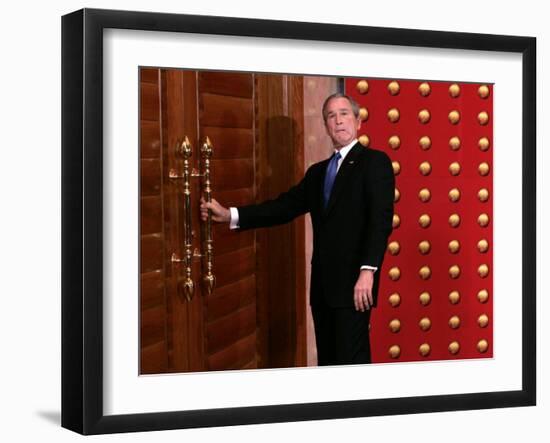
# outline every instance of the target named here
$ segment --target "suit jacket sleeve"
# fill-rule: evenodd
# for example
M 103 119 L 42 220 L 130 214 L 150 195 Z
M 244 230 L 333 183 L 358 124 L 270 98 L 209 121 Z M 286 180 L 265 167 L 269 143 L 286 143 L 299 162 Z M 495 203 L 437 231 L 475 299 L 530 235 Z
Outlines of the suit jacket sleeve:
M 366 240 L 363 246 L 361 263 L 366 264 L 380 268 L 383 260 L 387 245 L 387 240 L 392 231 L 393 215 L 393 206 L 395 187 L 395 181 L 392 164 L 388 156 L 384 153 L 380 151 L 376 151 L 371 161 L 365 179 L 365 186 L 368 203 L 368 211 L 366 233 Z
M 308 170 L 304 178 L 296 185 L 272 200 L 268 200 L 258 204 L 238 207 L 239 217 L 239 227 L 241 230 L 254 228 L 267 227 L 286 223 L 303 214 L 310 211 L 307 195 L 310 170 Z

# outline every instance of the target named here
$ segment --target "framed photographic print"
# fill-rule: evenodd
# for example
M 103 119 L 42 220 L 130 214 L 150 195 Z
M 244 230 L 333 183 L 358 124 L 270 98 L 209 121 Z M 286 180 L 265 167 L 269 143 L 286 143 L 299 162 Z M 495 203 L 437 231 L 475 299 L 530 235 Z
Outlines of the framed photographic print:
M 62 17 L 63 188 L 62 426 L 84 434 L 106 433 L 535 405 L 535 362 L 535 182 L 535 38 L 199 16 L 85 9 Z

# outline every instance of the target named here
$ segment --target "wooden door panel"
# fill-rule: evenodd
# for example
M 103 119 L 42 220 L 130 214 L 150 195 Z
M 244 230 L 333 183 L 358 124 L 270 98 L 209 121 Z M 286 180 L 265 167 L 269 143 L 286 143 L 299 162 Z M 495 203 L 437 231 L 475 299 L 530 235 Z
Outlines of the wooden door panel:
M 215 254 L 219 256 L 236 250 L 254 247 L 255 236 L 253 231 L 238 232 L 234 231 L 229 231 L 226 226 L 225 229 L 214 229 L 213 233 L 215 240 Z
M 253 113 L 254 108 L 252 99 L 217 95 L 205 93 L 201 95 L 201 100 L 199 105 L 200 111 L 201 126 L 213 126 L 223 128 L 243 128 L 252 129 L 254 124 Z
M 162 200 L 160 195 L 141 197 L 140 210 L 141 213 L 140 226 L 141 235 L 157 233 L 162 231 Z
M 162 160 L 165 189 L 163 197 L 165 204 L 164 218 L 163 222 L 167 237 L 166 261 L 167 279 L 166 283 L 168 310 L 167 325 L 169 341 L 170 371 L 179 372 L 203 369 L 201 347 L 192 346 L 195 340 L 203 341 L 200 333 L 202 312 L 196 312 L 197 306 L 196 300 L 201 298 L 198 286 L 191 302 L 187 300 L 183 287 L 185 276 L 185 267 L 183 263 L 172 263 L 171 257 L 174 252 L 181 260 L 185 256 L 183 184 L 181 179 L 171 179 L 168 174 L 171 170 L 180 176 L 183 172 L 183 158 L 177 155 L 177 146 L 187 137 L 194 151 L 194 156 L 197 156 L 196 105 L 196 75 L 192 71 L 171 70 L 161 70 L 161 113 L 163 141 L 163 155 Z M 195 261 L 192 275 L 195 281 L 201 269 Z M 198 189 L 196 184 L 192 182 L 191 195 L 197 195 Z M 196 239 L 191 249 L 199 246 Z
M 169 295 L 167 302 L 168 313 L 166 321 L 167 325 L 168 346 L 169 358 L 169 371 L 174 372 L 182 372 L 189 371 L 190 365 L 189 345 L 188 322 L 188 302 L 185 297 L 180 284 L 172 278 L 167 283 L 167 292 Z
M 141 197 L 152 196 L 156 196 L 160 195 L 161 191 L 162 176 L 161 175 L 161 162 L 160 158 L 153 158 L 149 159 L 142 159 L 140 163 L 140 175 L 141 179 L 140 184 L 140 189 Z
M 157 270 L 162 270 L 164 267 L 164 248 L 162 234 L 160 233 L 153 233 L 155 234 L 141 235 L 141 272 L 145 273 Z
M 255 299 L 255 293 L 256 283 L 255 274 L 246 278 L 225 286 L 218 290 L 211 296 L 207 298 L 208 308 L 207 322 L 211 323 L 240 309 L 252 303 Z
M 155 69 L 141 69 L 140 74 L 140 194 L 140 332 L 140 374 L 163 372 L 168 371 L 168 340 L 166 332 L 166 312 L 165 279 L 163 259 L 164 251 L 164 243 L 162 217 L 162 202 L 161 149 L 161 126 L 159 116 L 159 71 Z
M 141 324 L 141 346 L 146 347 L 156 344 L 163 341 L 165 337 L 165 319 L 166 313 L 164 305 L 162 304 L 145 309 L 142 311 Z
M 168 372 L 168 357 L 166 343 L 164 340 L 148 346 L 141 346 L 140 373 L 143 374 L 152 374 Z
M 145 83 L 141 82 L 140 109 L 140 116 L 141 120 L 145 120 L 158 122 L 160 109 L 159 108 L 159 87 L 158 83 Z
M 230 346 L 220 351 L 213 354 L 208 357 L 208 365 L 211 370 L 243 369 L 257 368 L 257 360 L 256 356 L 257 350 L 257 338 L 255 333 L 237 341 Z
M 206 294 L 204 285 L 202 283 L 202 271 L 200 259 L 197 259 L 193 268 L 193 273 L 195 284 L 195 295 L 192 300 L 188 304 L 188 316 L 187 320 L 188 326 L 188 350 L 190 362 L 189 363 L 189 371 L 203 371 L 207 369 L 205 357 L 205 335 L 204 306 Z
M 215 190 L 214 197 L 223 205 L 227 207 L 230 205 L 237 207 L 238 206 L 242 206 L 250 204 L 253 204 L 255 199 L 254 194 L 254 188 L 246 188 L 242 189 Z
M 142 68 L 140 71 L 140 82 L 143 83 L 152 83 L 158 85 L 158 82 L 159 70 L 154 68 Z
M 145 272 L 141 274 L 140 283 L 140 300 L 142 309 L 146 309 L 158 306 L 164 302 L 164 274 L 161 269 L 157 269 L 150 272 Z
M 252 129 L 248 128 L 224 128 L 209 126 L 202 126 L 201 129 L 203 136 L 208 136 L 211 140 L 215 140 L 215 143 L 214 160 L 254 158 L 254 133 Z
M 255 273 L 255 252 L 253 248 L 244 249 L 221 255 L 216 255 L 214 261 L 217 284 L 216 288 L 220 290 L 224 286 L 246 278 Z
M 156 271 L 141 274 L 140 297 L 141 306 L 140 325 L 141 373 L 152 373 L 164 371 L 168 368 L 168 359 L 166 333 L 166 310 L 164 292 L 164 280 L 162 270 L 154 270 Z
M 253 95 L 253 76 L 249 74 L 243 73 L 242 74 L 229 72 L 203 72 L 199 72 L 199 90 L 203 93 L 210 93 L 235 97 L 242 97 L 252 99 Z
M 268 229 L 261 229 L 256 232 L 259 321 L 264 326 L 259 334 L 260 352 L 267 360 L 260 362 L 262 367 L 286 367 L 304 364 L 305 354 L 301 345 L 304 336 L 297 333 L 306 317 L 305 285 L 302 278 L 305 269 L 303 232 L 305 219 L 301 217 L 290 223 Z M 259 74 L 255 76 L 257 135 L 256 185 L 258 202 L 275 198 L 295 184 L 303 177 L 305 170 L 303 155 L 304 138 L 303 133 L 304 108 L 303 103 L 303 78 L 299 76 Z
M 210 355 L 232 345 L 237 341 L 251 335 L 255 334 L 256 330 L 256 303 L 252 303 L 208 324 L 207 333 L 207 348 Z
M 199 73 L 199 131 L 201 140 L 208 136 L 212 143 L 214 152 L 211 163 L 211 177 L 214 198 L 228 205 L 234 206 L 253 202 L 255 195 L 254 133 L 255 129 L 254 112 L 254 80 L 252 74 L 219 73 Z M 206 312 L 206 352 L 209 368 L 223 369 L 235 368 L 250 364 L 256 365 L 256 346 L 242 346 L 242 340 L 253 336 L 247 343 L 255 342 L 257 328 L 255 262 L 255 236 L 253 232 L 230 232 L 227 225 L 214 226 L 214 267 L 217 283 L 215 293 L 207 297 Z M 212 358 L 213 354 L 218 354 L 216 358 Z
M 213 159 L 211 162 L 211 178 L 213 185 L 218 189 L 224 190 L 235 189 L 252 188 L 254 185 L 254 166 L 253 159 L 249 158 L 244 158 L 242 159 L 233 159 L 219 160 Z M 215 143 L 213 139 L 211 143 Z
M 159 121 L 141 121 L 140 130 L 140 155 L 141 159 L 149 159 L 151 158 L 160 159 L 160 148 L 159 125 Z

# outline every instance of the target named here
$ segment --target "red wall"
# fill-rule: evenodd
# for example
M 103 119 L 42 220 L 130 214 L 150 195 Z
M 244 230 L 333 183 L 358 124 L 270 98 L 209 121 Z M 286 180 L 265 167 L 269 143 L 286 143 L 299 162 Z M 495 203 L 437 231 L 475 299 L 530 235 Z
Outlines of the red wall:
M 493 86 L 488 83 L 489 96 L 483 99 L 477 92 L 481 84 L 459 83 L 460 94 L 453 98 L 448 89 L 454 82 L 427 81 L 431 89 L 430 95 L 422 96 L 417 88 L 424 81 L 389 79 L 348 79 L 345 83 L 345 91 L 368 111 L 368 118 L 363 122 L 359 135 L 367 134 L 370 147 L 385 151 L 393 161 L 399 162 L 400 172 L 396 174 L 396 185 L 401 197 L 395 202 L 394 211 L 400 218 L 400 225 L 395 228 L 388 242 L 399 241 L 401 251 L 395 256 L 386 251 L 382 272 L 378 306 L 373 312 L 371 322 L 371 338 L 373 362 L 491 358 L 493 348 L 493 262 L 492 258 L 493 242 Z M 392 108 L 399 109 L 400 117 L 397 122 L 390 122 L 386 113 Z M 425 108 L 432 115 L 428 123 L 421 123 L 417 114 Z M 424 136 L 431 137 L 431 147 L 426 151 L 419 146 L 419 139 Z M 395 134 L 401 139 L 400 147 L 392 150 L 387 140 Z M 419 252 L 418 244 L 425 240 L 431 244 L 430 252 L 424 255 Z M 449 140 L 455 135 L 461 139 L 461 147 L 457 150 L 450 149 Z M 418 195 L 422 188 L 428 188 L 432 198 L 427 202 L 422 202 Z M 427 228 L 420 227 L 419 218 L 423 213 L 430 215 L 431 223 Z M 448 221 L 450 214 L 459 214 L 461 221 L 458 227 L 451 227 Z M 425 306 L 420 303 L 419 296 L 424 290 L 431 294 L 431 302 Z M 397 292 L 402 300 L 399 306 L 392 307 L 387 298 Z M 419 165 L 427 160 L 431 165 L 431 174 L 420 174 Z M 484 254 L 477 249 L 477 242 L 485 238 L 490 246 Z M 398 81 L 400 91 L 394 96 L 388 91 L 388 83 Z M 431 271 L 430 279 L 421 279 L 418 270 L 427 265 Z M 453 203 L 447 194 L 455 187 L 460 191 L 460 199 Z M 460 120 L 456 125 L 450 122 L 448 116 L 454 109 L 460 113 Z M 489 298 L 484 304 L 478 300 L 478 293 L 482 288 L 488 290 Z M 459 291 L 460 299 L 457 304 L 450 303 L 448 294 L 454 290 Z M 449 171 L 449 164 L 459 162 L 461 173 L 453 176 Z M 431 329 L 423 331 L 418 322 L 425 317 L 431 320 Z M 489 224 L 483 227 L 478 224 L 478 216 L 483 213 L 489 215 Z M 448 243 L 457 239 L 461 249 L 456 253 L 450 253 Z M 486 136 L 490 143 L 487 151 L 479 149 L 478 140 Z M 482 187 L 489 191 L 489 199 L 483 203 L 477 196 Z M 461 271 L 458 278 L 450 278 L 449 268 L 457 264 Z M 400 278 L 394 281 L 388 276 L 392 267 L 400 268 Z M 478 114 L 483 111 L 488 112 L 489 120 L 485 126 L 478 121 Z M 360 80 L 368 81 L 368 91 L 362 94 L 356 86 Z M 484 176 L 477 171 L 481 162 L 489 164 L 489 173 Z M 388 324 L 396 318 L 400 323 L 400 330 L 392 333 Z M 478 266 L 486 264 L 490 272 L 483 278 L 478 275 Z M 449 326 L 449 318 L 459 316 L 460 324 L 455 330 Z M 430 347 L 429 355 L 422 356 L 418 348 L 426 342 Z M 449 344 L 456 341 L 461 346 L 455 355 L 449 351 Z M 484 353 L 478 350 L 479 340 L 486 340 L 489 346 Z M 488 317 L 488 324 L 481 328 L 477 319 L 484 314 Z M 391 346 L 399 346 L 399 356 L 390 357 Z

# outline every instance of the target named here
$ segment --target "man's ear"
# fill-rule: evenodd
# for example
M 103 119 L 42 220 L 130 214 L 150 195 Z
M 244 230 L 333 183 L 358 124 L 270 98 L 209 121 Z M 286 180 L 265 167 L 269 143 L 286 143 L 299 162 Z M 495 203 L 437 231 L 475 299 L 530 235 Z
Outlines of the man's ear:
M 360 117 L 358 117 L 357 120 L 357 130 L 359 130 L 361 126 L 362 121 Z

